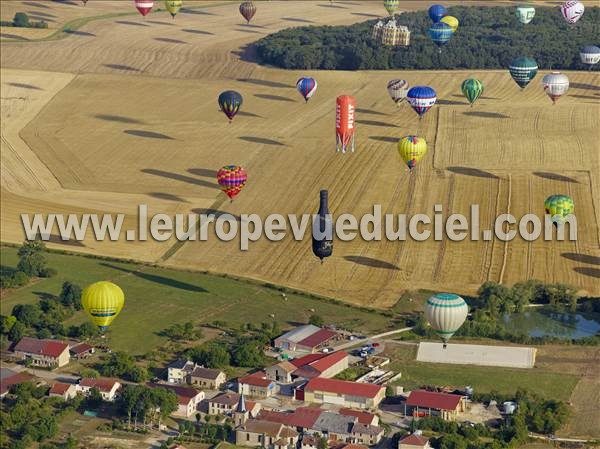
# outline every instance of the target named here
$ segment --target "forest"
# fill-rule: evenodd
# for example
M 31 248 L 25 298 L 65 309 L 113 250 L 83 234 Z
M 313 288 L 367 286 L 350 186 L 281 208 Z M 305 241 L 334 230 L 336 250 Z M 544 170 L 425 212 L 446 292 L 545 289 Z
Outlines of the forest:
M 449 14 L 460 20 L 460 26 L 440 53 L 427 32 L 432 23 L 426 11 L 403 13 L 396 18 L 398 24 L 407 26 L 411 32 L 411 43 L 409 47 L 386 47 L 372 39 L 372 29 L 378 19 L 348 26 L 309 26 L 286 29 L 263 38 L 254 44 L 261 63 L 287 69 L 366 70 L 405 69 L 418 70 L 437 69 L 505 69 L 516 56 L 530 56 L 536 60 L 540 69 L 588 70 L 580 61 L 579 52 L 582 47 L 597 43 L 600 19 L 600 7 L 587 7 L 583 18 L 572 26 L 564 20 L 558 8 L 537 8 L 535 17 L 531 23 L 525 25 L 520 23 L 515 15 L 515 9 L 507 7 L 467 7 L 459 6 L 449 8 Z

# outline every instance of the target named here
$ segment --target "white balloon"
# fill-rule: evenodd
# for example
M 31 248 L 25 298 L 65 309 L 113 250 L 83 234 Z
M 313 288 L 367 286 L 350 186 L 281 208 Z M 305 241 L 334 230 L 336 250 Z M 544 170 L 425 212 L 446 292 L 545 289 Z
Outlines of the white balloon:
M 430 325 L 443 340 L 445 344 L 462 325 L 466 319 L 468 312 L 468 306 L 462 297 L 451 293 L 437 293 L 428 299 L 425 306 L 425 316 Z
M 577 22 L 581 18 L 584 13 L 585 8 L 583 4 L 579 1 L 575 0 L 569 0 L 561 5 L 561 11 L 563 16 L 568 23 L 573 24 Z

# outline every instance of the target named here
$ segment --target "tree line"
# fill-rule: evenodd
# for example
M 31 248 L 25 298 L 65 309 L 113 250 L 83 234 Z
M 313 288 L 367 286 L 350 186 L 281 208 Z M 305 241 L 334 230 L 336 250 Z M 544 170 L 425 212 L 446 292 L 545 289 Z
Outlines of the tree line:
M 449 14 L 458 18 L 461 25 L 440 54 L 428 35 L 431 22 L 426 11 L 408 12 L 397 16 L 397 23 L 408 27 L 411 31 L 411 42 L 409 47 L 386 47 L 372 39 L 372 30 L 377 20 L 372 20 L 348 26 L 309 26 L 286 29 L 265 37 L 255 43 L 258 57 L 262 63 L 288 69 L 361 70 L 409 69 L 414 70 L 443 69 L 506 69 L 513 58 L 520 56 L 534 57 L 541 69 L 559 69 L 580 70 L 584 68 L 579 57 L 581 47 L 597 42 L 597 25 L 600 21 L 600 7 L 587 7 L 583 18 L 575 25 L 568 25 L 557 8 L 536 7 L 536 16 L 530 24 L 524 25 L 517 20 L 514 8 L 504 7 L 470 7 L 458 6 L 449 8 Z

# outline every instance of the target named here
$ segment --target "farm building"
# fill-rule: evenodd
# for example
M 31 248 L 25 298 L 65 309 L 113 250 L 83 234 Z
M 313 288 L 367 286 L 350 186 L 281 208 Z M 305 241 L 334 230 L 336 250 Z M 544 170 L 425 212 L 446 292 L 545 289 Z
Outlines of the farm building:
M 48 393 L 50 397 L 62 397 L 66 401 L 75 397 L 77 393 L 77 389 L 75 384 L 57 382 L 53 384 Z
M 242 446 L 259 447 L 267 449 L 291 449 L 295 448 L 299 437 L 298 432 L 291 428 L 278 423 L 259 420 L 249 420 L 236 430 L 236 445 Z
M 188 383 L 192 385 L 196 385 L 202 387 L 214 390 L 219 389 L 220 386 L 225 383 L 226 379 L 225 373 L 219 370 L 200 367 L 198 365 L 188 376 Z
M 66 366 L 70 360 L 69 345 L 61 341 L 46 339 L 39 339 L 27 337 L 23 337 L 14 347 L 14 353 L 16 358 L 20 360 L 30 360 L 33 366 L 50 368 Z
M 231 415 L 237 408 L 242 396 L 236 393 L 222 393 L 208 400 L 208 415 Z M 261 408 L 261 403 L 244 400 L 244 408 L 249 412 L 250 416 L 254 417 L 258 415 Z
M 261 371 L 238 378 L 238 393 L 249 396 L 265 398 L 275 395 L 278 391 L 276 383 L 266 377 L 266 373 L 264 371 Z
M 404 412 L 406 416 L 422 417 L 427 416 L 440 416 L 443 420 L 454 421 L 458 417 L 459 413 L 464 412 L 466 408 L 466 398 L 460 395 L 422 390 L 415 390 L 410 393 L 405 403 L 405 410 Z
M 349 362 L 348 353 L 341 351 L 325 354 L 310 354 L 300 358 L 281 362 L 266 369 L 266 374 L 267 378 L 280 383 L 290 383 L 300 379 L 308 380 L 314 377 L 322 377 L 329 378 L 334 376 L 348 368 Z
M 7 395 L 9 390 L 11 386 L 23 383 L 35 379 L 34 376 L 26 372 L 16 372 L 11 370 L 7 368 L 1 368 L 0 373 L 0 399 L 2 399 Z
M 401 438 L 398 442 L 398 449 L 429 449 L 432 447 L 429 443 L 429 439 L 422 436 L 418 434 L 412 434 Z
M 306 384 L 296 390 L 296 399 L 317 403 L 326 403 L 362 409 L 375 409 L 383 399 L 385 395 L 385 388 L 377 385 L 322 378 L 318 377 L 312 379 Z
M 95 352 L 95 348 L 87 343 L 80 343 L 73 346 L 71 346 L 69 351 L 72 358 L 79 359 L 87 358 Z
M 83 378 L 76 387 L 77 391 L 87 396 L 93 388 L 96 388 L 100 393 L 104 401 L 113 402 L 115 399 L 117 394 L 121 387 L 121 383 L 114 379 L 106 378 Z
M 330 341 L 338 336 L 337 332 L 308 324 L 296 328 L 278 337 L 274 341 L 274 346 L 282 350 L 299 351 L 303 351 L 313 353 L 326 346 Z
M 204 392 L 188 387 L 151 383 L 146 384 L 152 388 L 163 388 L 172 391 L 177 396 L 178 404 L 178 409 L 173 414 L 174 416 L 187 417 L 191 417 L 195 415 L 198 405 L 205 397 Z
M 360 410 L 355 410 L 348 408 L 342 408 L 337 412 L 343 415 L 356 417 L 361 424 L 377 426 L 379 423 L 379 416 L 371 413 Z

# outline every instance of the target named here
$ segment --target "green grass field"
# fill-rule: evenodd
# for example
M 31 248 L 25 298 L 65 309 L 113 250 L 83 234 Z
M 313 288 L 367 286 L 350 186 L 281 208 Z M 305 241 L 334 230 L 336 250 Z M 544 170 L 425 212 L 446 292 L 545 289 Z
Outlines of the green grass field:
M 156 334 L 174 323 L 190 321 L 199 324 L 211 323 L 216 320 L 226 321 L 229 327 L 236 327 L 249 322 L 256 324 L 272 321 L 271 313 L 284 330 L 298 323 L 306 323 L 313 313 L 322 316 L 327 324 L 335 324 L 340 327 L 368 333 L 380 332 L 393 326 L 392 321 L 383 314 L 305 295 L 288 293 L 286 301 L 280 292 L 254 283 L 206 274 L 186 272 L 122 262 L 107 261 L 69 254 L 47 253 L 48 265 L 58 270 L 58 275 L 52 278 L 38 280 L 20 289 L 3 292 L 1 307 L 1 314 L 9 314 L 16 303 L 36 303 L 43 294 L 59 295 L 63 281 L 69 280 L 83 287 L 98 280 L 109 280 L 118 284 L 125 292 L 126 300 L 124 309 L 109 330 L 110 346 L 117 350 L 125 350 L 132 354 L 143 354 L 165 343 L 167 339 Z M 17 261 L 16 248 L 2 247 L 0 251 L 0 260 L 3 268 L 15 268 Z M 66 324 L 78 324 L 87 319 L 82 311 L 71 318 Z
M 577 375 L 561 373 L 540 368 L 526 369 L 520 369 L 466 365 L 456 365 L 425 363 L 415 361 L 417 347 L 406 345 L 393 345 L 386 349 L 386 355 L 393 359 L 388 368 L 402 373 L 402 377 L 398 380 L 399 384 L 410 390 L 426 384 L 440 386 L 463 387 L 470 384 L 477 393 L 484 393 L 494 391 L 501 393 L 513 393 L 519 388 L 523 388 L 549 399 L 568 400 L 579 379 Z

